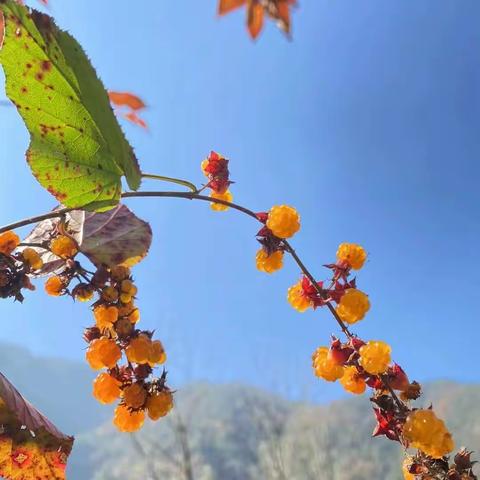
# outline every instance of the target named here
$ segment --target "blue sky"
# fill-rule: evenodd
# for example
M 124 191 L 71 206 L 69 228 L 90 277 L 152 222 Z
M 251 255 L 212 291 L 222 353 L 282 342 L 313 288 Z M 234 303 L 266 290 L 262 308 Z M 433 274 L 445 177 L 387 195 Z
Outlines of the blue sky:
M 480 29 L 478 25 L 480 6 L 477 0 L 388 0 L 303 0 L 294 15 L 294 40 L 289 42 L 270 24 L 258 42 L 252 43 L 244 31 L 244 10 L 218 20 L 215 1 L 150 2 L 75 0 L 52 0 L 51 14 L 82 43 L 108 88 L 139 93 L 147 102 L 148 134 L 129 125 L 124 127 L 145 171 L 203 181 L 198 164 L 212 148 L 230 157 L 235 200 L 260 212 L 279 202 L 294 205 L 302 214 L 302 229 L 293 242 L 303 259 L 320 278 L 327 273 L 322 264 L 333 260 L 338 243 L 345 241 L 361 242 L 370 253 L 369 262 L 359 276 L 359 286 L 370 295 L 372 310 L 354 330 L 365 339 L 384 339 L 392 344 L 395 358 L 416 379 L 452 378 L 463 381 L 480 381 L 477 365 L 480 308 L 478 266 L 479 211 Z M 298 268 L 289 261 L 284 270 L 270 277 L 254 270 L 256 224 L 234 212 L 212 213 L 206 204 L 174 200 L 132 200 L 127 204 L 153 225 L 155 240 L 149 257 L 135 269 L 144 328 L 155 328 L 169 354 L 170 381 L 175 387 L 194 380 L 251 382 L 299 398 L 325 400 L 341 394 L 337 387 L 315 381 L 310 372 L 310 354 L 337 329 L 326 311 L 298 314 L 285 302 L 286 289 L 299 278 Z M 82 328 L 91 322 L 88 308 L 65 299 L 46 298 L 40 286 L 37 294 L 28 294 L 24 305 L 2 301 L 0 339 L 23 345 L 38 353 L 83 360 Z M 56 203 L 32 178 L 23 158 L 29 138 L 14 108 L 0 110 L 0 125 L 3 165 L 0 181 L 0 224 L 46 211 Z M 161 184 L 145 182 L 144 188 L 162 188 Z

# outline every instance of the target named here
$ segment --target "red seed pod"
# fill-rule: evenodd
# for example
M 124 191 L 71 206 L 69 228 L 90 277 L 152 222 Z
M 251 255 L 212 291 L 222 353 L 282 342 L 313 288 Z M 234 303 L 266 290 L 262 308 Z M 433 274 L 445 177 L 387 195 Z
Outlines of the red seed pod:
M 351 356 L 354 351 L 352 348 L 342 344 L 339 339 L 334 337 L 331 344 L 328 354 L 328 359 L 332 361 L 338 365 L 344 365 L 349 360 Z
M 89 327 L 91 328 L 87 328 L 84 330 L 83 339 L 88 343 L 92 342 L 92 341 L 101 337 L 101 333 L 99 329 L 96 327 Z
M 392 388 L 396 390 L 403 391 L 407 389 L 410 383 L 408 378 L 406 374 L 402 368 L 398 364 L 394 363 L 394 365 L 388 369 L 388 376 L 389 384 Z
M 354 349 L 358 351 L 361 347 L 365 345 L 365 342 L 359 338 L 357 337 L 352 337 L 350 340 L 350 344 L 352 347 Z

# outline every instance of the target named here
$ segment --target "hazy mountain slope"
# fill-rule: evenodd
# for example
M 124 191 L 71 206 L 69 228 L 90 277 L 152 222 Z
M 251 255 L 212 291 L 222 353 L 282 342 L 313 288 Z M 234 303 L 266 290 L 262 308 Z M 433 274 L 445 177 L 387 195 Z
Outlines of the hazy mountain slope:
M 34 356 L 24 348 L 4 343 L 0 343 L 0 371 L 15 385 L 17 389 L 41 411 L 49 417 L 60 429 L 69 434 L 76 434 L 93 428 L 109 417 L 109 413 L 92 398 L 91 391 L 91 382 L 95 375 L 86 365 L 68 360 Z
M 234 385 L 227 386 L 197 385 L 179 392 L 177 406 L 188 433 L 188 440 L 193 456 L 194 480 L 317 480 L 321 479 L 338 480 L 400 480 L 401 453 L 397 445 L 381 438 L 370 439 L 373 423 L 371 408 L 364 397 L 339 401 L 327 406 L 316 406 L 290 403 L 250 387 Z M 139 479 L 149 478 L 167 480 L 183 479 L 180 440 L 175 435 L 175 416 L 157 425 L 148 424 L 144 430 L 135 436 L 136 445 L 131 437 L 118 436 L 111 427 L 106 426 L 79 439 L 79 445 L 92 448 L 86 463 L 96 465 L 89 473 L 94 480 Z M 480 387 L 440 383 L 427 387 L 426 398 L 435 397 L 437 409 L 446 419 L 456 438 L 476 451 L 480 451 Z

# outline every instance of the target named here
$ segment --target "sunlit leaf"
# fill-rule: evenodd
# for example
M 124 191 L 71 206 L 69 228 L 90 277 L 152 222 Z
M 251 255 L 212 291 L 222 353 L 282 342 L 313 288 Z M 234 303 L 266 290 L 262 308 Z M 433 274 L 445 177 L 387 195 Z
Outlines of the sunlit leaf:
M 83 50 L 73 37 L 57 28 L 50 16 L 35 11 L 31 11 L 12 0 L 5 0 L 0 3 L 0 10 L 5 16 L 5 39 L 0 55 L 0 60 L 5 70 L 7 95 L 13 101 L 24 120 L 31 136 L 31 141 L 27 156 L 28 163 L 39 182 L 63 204 L 70 207 L 85 207 L 91 210 L 107 209 L 119 202 L 121 188 L 121 176 L 125 175 L 130 188 L 138 189 L 142 177 L 132 149 L 126 140 L 110 105 L 108 96 Z
M 139 218 L 124 205 L 120 204 L 113 209 L 104 213 L 73 211 L 66 214 L 64 218 L 58 218 L 48 219 L 38 223 L 32 231 L 22 242 L 48 246 L 51 238 L 60 232 L 69 236 L 77 242 L 80 251 L 95 264 L 111 266 L 122 264 L 128 266 L 133 266 L 144 258 L 148 252 L 152 239 L 152 233 L 150 225 Z M 64 269 L 65 262 L 45 248 L 30 246 L 39 253 L 44 263 L 43 268 L 29 275 L 36 277 L 53 273 L 58 274 Z M 24 247 L 16 250 L 21 251 Z
M 6 377 L 0 373 L 0 476 L 9 480 L 65 480 L 65 471 L 67 460 L 72 448 L 74 439 L 64 434 L 54 426 L 50 420 L 42 414 L 19 393 Z
M 105 213 L 72 212 L 68 215 L 77 225 L 81 225 L 81 231 L 75 236 L 81 252 L 87 256 L 94 264 L 112 266 L 118 265 L 133 266 L 144 258 L 148 252 L 152 239 L 152 233 L 150 225 L 146 222 L 140 219 L 124 205 L 120 204 L 116 208 Z
M 110 100 L 114 105 L 119 106 L 125 106 L 129 108 L 134 111 L 143 109 L 146 106 L 142 99 L 135 95 L 130 93 L 124 92 L 119 92 L 109 91 L 108 93 Z
M 221 15 L 226 14 L 244 5 L 246 5 L 245 4 L 247 0 L 220 0 L 219 3 L 218 9 L 218 13 Z

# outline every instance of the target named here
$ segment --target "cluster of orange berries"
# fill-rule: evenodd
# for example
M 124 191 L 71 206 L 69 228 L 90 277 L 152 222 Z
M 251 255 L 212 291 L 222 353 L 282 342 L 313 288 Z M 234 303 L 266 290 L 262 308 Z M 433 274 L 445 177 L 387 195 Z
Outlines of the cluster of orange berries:
M 233 196 L 229 190 L 229 185 L 232 183 L 229 179 L 229 172 L 228 165 L 229 161 L 217 152 L 212 151 L 209 156 L 202 162 L 201 167 L 203 173 L 209 180 L 205 188 L 210 188 L 211 190 L 210 197 L 219 200 L 229 202 L 233 202 Z M 216 211 L 227 211 L 230 206 L 212 202 L 211 204 L 211 208 Z
M 322 290 L 323 282 L 318 283 L 321 293 L 311 283 L 308 279 L 302 278 L 287 291 L 287 299 L 291 306 L 299 312 L 303 312 L 310 308 L 316 308 L 332 301 L 337 302 L 336 312 L 342 321 L 349 324 L 353 324 L 363 319 L 370 308 L 370 303 L 367 295 L 355 287 L 355 281 L 347 281 L 351 269 L 361 269 L 367 257 L 364 247 L 351 243 L 342 243 L 337 250 L 337 263 L 326 266 L 334 270 L 334 276 L 332 280 L 332 287 L 326 290 Z
M 87 329 L 84 336 L 89 344 L 86 354 L 86 358 L 91 368 L 95 370 L 107 369 L 94 380 L 93 395 L 100 403 L 107 404 L 120 400 L 114 415 L 114 424 L 120 431 L 134 432 L 143 426 L 146 412 L 152 420 L 157 420 L 167 414 L 173 406 L 173 394 L 165 384 L 166 375 L 159 379 L 149 379 L 155 367 L 166 362 L 166 353 L 160 340 L 152 340 L 152 332 L 142 331 L 135 328 L 140 318 L 139 310 L 134 302 L 137 291 L 128 268 L 123 266 L 118 266 L 110 269 L 103 269 L 93 282 L 101 297 L 93 304 L 93 311 L 95 326 Z M 126 359 L 125 365 L 118 365 L 124 355 Z
M 137 288 L 133 281 L 129 268 L 121 265 L 110 268 L 100 266 L 90 279 L 88 273 L 73 259 L 78 252 L 78 248 L 74 240 L 64 235 L 59 235 L 50 242 L 49 248 L 56 256 L 65 260 L 70 267 L 63 270 L 61 274 L 50 277 L 45 284 L 45 289 L 48 294 L 54 296 L 69 294 L 78 301 L 88 302 L 97 297 L 92 306 L 95 325 L 85 330 L 84 338 L 89 343 L 85 358 L 93 370 L 105 370 L 98 375 L 93 384 L 93 395 L 102 405 L 120 401 L 114 412 L 114 424 L 121 432 L 132 432 L 142 428 L 147 413 L 152 420 L 156 420 L 168 414 L 173 406 L 173 394 L 166 385 L 166 373 L 160 378 L 152 378 L 154 368 L 166 362 L 166 354 L 161 341 L 152 339 L 153 332 L 138 330 L 136 326 L 140 319 L 140 312 L 135 303 Z M 86 279 L 69 290 L 71 281 L 80 277 Z M 123 365 L 119 364 L 124 356 L 126 361 Z
M 370 341 L 366 343 L 355 337 L 346 344 L 341 344 L 338 339 L 334 339 L 330 347 L 319 347 L 312 356 L 312 365 L 316 376 L 327 381 L 334 381 L 339 380 L 346 391 L 356 394 L 362 394 L 365 390 L 367 384 L 373 386 L 376 382 L 376 376 L 393 372 L 391 364 L 390 346 L 380 341 Z M 403 383 L 400 388 L 405 388 L 407 384 Z
M 368 386 L 375 390 L 375 399 L 380 405 L 375 411 L 378 422 L 375 435 L 385 435 L 391 439 L 400 441 L 400 435 L 413 446 L 434 458 L 441 458 L 453 449 L 453 442 L 450 434 L 442 421 L 437 419 L 432 411 L 415 411 L 402 421 L 388 389 L 400 391 L 403 399 L 407 401 L 418 397 L 420 393 L 419 386 L 416 382 L 410 383 L 404 371 L 396 364 L 392 364 L 391 355 L 391 347 L 383 341 L 373 340 L 365 342 L 349 334 L 349 341 L 345 344 L 334 338 L 330 347 L 323 346 L 318 348 L 312 356 L 312 366 L 316 376 L 330 382 L 339 381 L 346 391 L 355 394 L 363 394 Z M 343 243 L 338 247 L 336 263 L 325 266 L 334 271 L 329 288 L 324 289 L 324 282 L 318 282 L 315 286 L 309 278 L 303 277 L 288 290 L 287 298 L 292 307 L 301 312 L 336 302 L 335 313 L 339 321 L 345 324 L 354 324 L 363 319 L 370 308 L 370 302 L 368 296 L 356 287 L 356 281 L 349 279 L 351 271 L 362 269 L 368 256 L 364 248 L 354 243 Z M 289 247 L 285 240 L 293 236 L 300 228 L 299 216 L 294 208 L 283 205 L 273 207 L 270 211 L 257 214 L 258 220 L 266 225 L 256 234 L 262 246 L 255 257 L 258 270 L 268 273 L 274 272 L 282 268 L 284 251 Z

